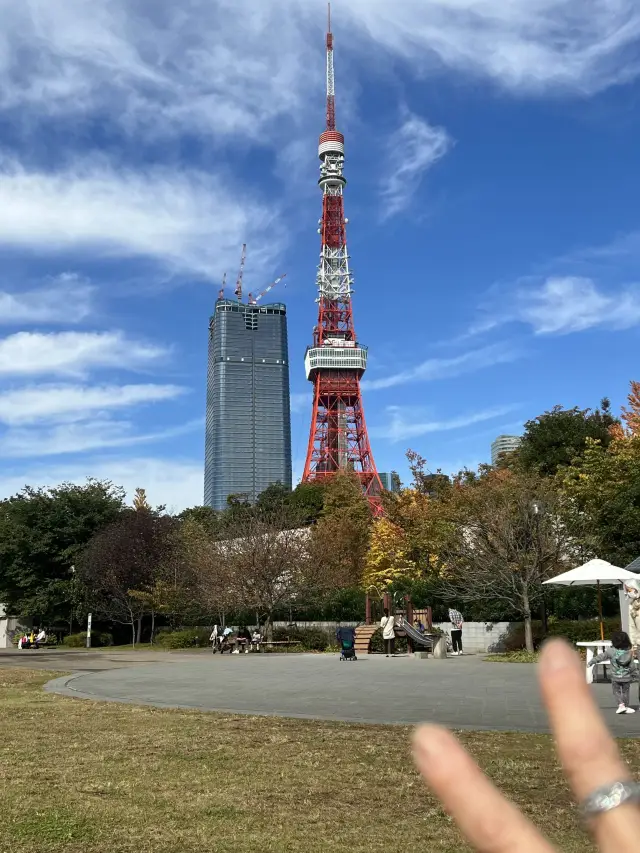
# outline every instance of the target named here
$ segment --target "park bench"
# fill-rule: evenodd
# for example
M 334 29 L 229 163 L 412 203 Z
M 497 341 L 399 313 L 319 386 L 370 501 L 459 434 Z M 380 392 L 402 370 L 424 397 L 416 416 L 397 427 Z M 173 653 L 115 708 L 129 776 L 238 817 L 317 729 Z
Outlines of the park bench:
M 273 640 L 269 641 L 264 639 L 261 644 L 265 646 L 294 646 L 300 644 L 295 640 Z

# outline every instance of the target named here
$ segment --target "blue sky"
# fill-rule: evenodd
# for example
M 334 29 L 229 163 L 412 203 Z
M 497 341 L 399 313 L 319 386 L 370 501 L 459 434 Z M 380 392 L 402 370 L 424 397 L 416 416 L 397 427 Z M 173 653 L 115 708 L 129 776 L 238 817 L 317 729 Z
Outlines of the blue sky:
M 11 494 L 22 486 L 106 476 L 176 510 L 202 501 L 207 322 L 224 270 L 234 281 L 242 242 L 248 242 L 247 289 L 258 288 L 287 271 L 287 287 L 273 293 L 289 306 L 294 471 L 302 472 L 311 405 L 302 362 L 315 320 L 315 269 L 318 257 L 317 137 L 324 127 L 324 0 L 184 0 L 179 4 L 130 0 L 0 0 L 0 256 L 0 494 Z M 432 469 L 450 470 L 488 460 L 492 439 L 556 404 L 594 406 L 606 394 L 618 408 L 633 377 L 640 321 L 640 173 L 637 153 L 640 130 L 640 7 L 636 0 L 334 0 L 337 85 L 337 122 L 347 139 L 346 204 L 355 289 L 356 329 L 371 353 L 364 389 L 366 415 L 378 469 L 405 471 L 404 454 L 408 446 L 424 454 Z

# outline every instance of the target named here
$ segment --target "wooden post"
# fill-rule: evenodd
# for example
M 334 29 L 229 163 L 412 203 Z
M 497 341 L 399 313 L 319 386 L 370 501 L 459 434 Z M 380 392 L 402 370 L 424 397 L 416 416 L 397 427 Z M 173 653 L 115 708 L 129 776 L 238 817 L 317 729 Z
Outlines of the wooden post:
M 388 609 L 390 614 L 393 615 L 392 610 L 392 605 L 391 596 L 389 592 L 385 592 L 383 595 L 383 609 Z
M 601 586 L 599 580 L 597 582 L 598 605 L 600 625 L 601 640 L 604 640 L 604 631 L 603 618 L 602 605 Z
M 372 625 L 372 617 L 371 598 L 367 592 L 365 599 L 365 625 Z
M 427 627 L 426 625 L 428 631 L 431 631 L 433 627 L 433 612 L 431 606 L 427 606 L 426 611 Z
M 413 627 L 413 607 L 411 598 L 408 594 L 404 596 L 405 606 L 405 620 L 409 625 Z M 412 654 L 414 650 L 413 645 L 411 638 L 407 634 L 407 650 L 409 654 Z

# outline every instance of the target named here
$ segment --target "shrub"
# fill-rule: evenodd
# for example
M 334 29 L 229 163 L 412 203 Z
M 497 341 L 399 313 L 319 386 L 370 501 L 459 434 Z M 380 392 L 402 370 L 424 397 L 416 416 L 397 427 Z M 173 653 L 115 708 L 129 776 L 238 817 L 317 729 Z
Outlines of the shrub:
M 381 628 L 379 628 L 373 635 L 371 639 L 371 653 L 384 653 L 384 642 Z M 400 637 L 396 635 L 395 644 L 395 649 L 396 653 L 405 653 L 407 650 L 407 641 L 406 636 Z
M 156 637 L 157 644 L 169 650 L 182 649 L 196 647 L 206 647 L 209 643 L 210 630 L 201 628 L 190 628 L 181 630 L 163 633 Z
M 553 621 L 549 623 L 548 636 L 560 636 L 564 637 L 572 643 L 593 641 L 599 639 L 600 635 L 600 629 L 598 620 L 583 620 L 575 621 L 565 620 Z M 604 630 L 605 638 L 609 638 L 614 631 L 620 630 L 620 619 L 615 617 L 604 619 Z
M 286 640 L 295 641 L 302 651 L 315 651 L 322 652 L 326 650 L 329 645 L 330 641 L 329 635 L 324 631 L 316 628 L 303 628 L 295 626 L 285 628 L 276 628 L 273 632 L 273 641 Z
M 512 623 L 509 628 L 508 632 L 503 636 L 501 644 L 505 652 L 515 652 L 526 648 L 525 638 L 524 623 Z M 542 626 L 540 621 L 533 621 L 532 626 L 534 649 L 539 648 L 543 639 Z
M 564 637 L 571 643 L 594 641 L 599 638 L 600 632 L 598 620 L 592 619 L 590 620 L 561 620 L 549 622 L 547 636 L 557 636 Z M 504 650 L 508 652 L 517 651 L 525 648 L 524 623 L 514 623 L 504 638 Z M 532 625 L 534 644 L 534 649 L 538 649 L 545 637 L 542 630 L 542 623 L 535 620 Z M 604 622 L 605 638 L 609 637 L 613 631 L 620 630 L 620 620 L 616 618 L 606 618 Z
M 82 648 L 86 647 L 86 632 L 66 635 L 63 639 L 62 643 L 65 647 L 72 648 Z M 91 637 L 91 647 L 107 647 L 113 645 L 113 637 L 110 633 L 104 632 L 92 632 Z

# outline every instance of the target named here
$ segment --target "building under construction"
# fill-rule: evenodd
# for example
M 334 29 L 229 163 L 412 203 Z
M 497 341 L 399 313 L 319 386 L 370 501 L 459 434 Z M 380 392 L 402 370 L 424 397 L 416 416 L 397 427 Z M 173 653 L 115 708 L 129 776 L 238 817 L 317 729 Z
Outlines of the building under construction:
M 261 297 L 273 287 L 272 284 L 256 297 L 249 293 L 248 304 L 242 303 L 242 271 L 244 264 L 244 247 L 243 260 L 235 294 L 236 300 L 226 299 L 221 289 L 209 327 L 205 453 L 205 485 L 204 504 L 218 510 L 224 509 L 231 494 L 252 502 L 271 484 L 281 482 L 290 488 L 292 479 L 289 374 L 286 307 L 283 303 L 260 304 Z

